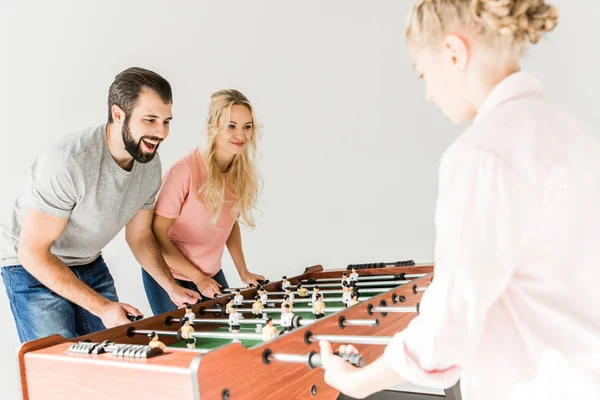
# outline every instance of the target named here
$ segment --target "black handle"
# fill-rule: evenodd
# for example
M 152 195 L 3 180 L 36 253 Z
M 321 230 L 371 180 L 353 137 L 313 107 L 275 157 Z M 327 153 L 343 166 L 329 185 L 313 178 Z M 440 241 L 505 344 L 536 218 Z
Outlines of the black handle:
M 334 354 L 340 357 L 347 362 L 358 368 L 364 367 L 364 360 L 362 354 L 353 354 L 334 352 Z M 308 364 L 310 368 L 314 368 L 321 367 L 321 355 L 313 351 L 309 353 L 308 360 Z
M 132 322 L 134 322 L 142 319 L 143 317 L 144 316 L 140 315 L 127 314 L 127 318 Z

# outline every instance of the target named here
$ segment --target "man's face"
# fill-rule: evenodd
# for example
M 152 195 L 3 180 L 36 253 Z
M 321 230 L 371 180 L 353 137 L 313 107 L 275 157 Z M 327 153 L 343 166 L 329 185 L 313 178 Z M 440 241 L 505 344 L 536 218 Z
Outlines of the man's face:
M 172 103 L 164 103 L 160 97 L 154 92 L 145 88 L 140 94 L 134 108 L 131 113 L 126 115 L 122 129 L 122 135 L 125 148 L 135 161 L 142 163 L 150 162 L 154 157 L 160 144 L 169 135 L 169 125 L 172 118 Z

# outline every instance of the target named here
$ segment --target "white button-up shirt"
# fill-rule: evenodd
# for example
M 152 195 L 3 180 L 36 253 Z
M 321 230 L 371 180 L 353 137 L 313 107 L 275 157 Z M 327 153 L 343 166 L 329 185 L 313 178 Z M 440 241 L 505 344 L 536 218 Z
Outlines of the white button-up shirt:
M 600 143 L 568 113 L 544 99 L 540 82 L 530 72 L 517 72 L 498 84 L 482 105 L 472 125 L 447 149 L 440 164 L 439 191 L 436 213 L 435 277 L 422 299 L 419 315 L 385 349 L 385 359 L 401 376 L 418 385 L 447 389 L 460 378 L 463 399 L 600 399 Z

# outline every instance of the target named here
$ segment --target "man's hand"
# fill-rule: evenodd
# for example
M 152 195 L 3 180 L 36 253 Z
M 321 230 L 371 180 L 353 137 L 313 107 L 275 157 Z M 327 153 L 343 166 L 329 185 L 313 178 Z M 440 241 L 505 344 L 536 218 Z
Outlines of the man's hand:
M 125 303 L 107 301 L 106 305 L 103 306 L 96 315 L 101 319 L 106 328 L 110 328 L 121 325 L 132 322 L 128 319 L 127 314 L 137 316 L 142 314 L 137 308 Z
M 177 305 L 178 308 L 182 308 L 186 306 L 186 304 L 195 304 L 200 300 L 200 295 L 196 292 L 192 290 L 184 288 L 174 283 L 169 288 L 167 291 L 172 302 Z
M 222 293 L 220 289 L 221 285 L 213 279 L 204 275 L 194 281 L 199 290 L 202 294 L 204 296 L 208 298 L 215 298 L 215 296 Z
M 255 287 L 260 285 L 257 281 L 258 280 L 265 280 L 264 276 L 259 274 L 255 274 L 248 271 L 244 273 L 240 274 L 240 278 L 243 283 L 249 286 L 251 284 L 255 286 Z

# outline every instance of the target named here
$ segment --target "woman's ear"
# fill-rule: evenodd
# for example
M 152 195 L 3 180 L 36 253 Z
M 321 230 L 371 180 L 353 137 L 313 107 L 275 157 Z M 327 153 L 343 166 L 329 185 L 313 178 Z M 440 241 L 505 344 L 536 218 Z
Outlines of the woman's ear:
M 442 49 L 444 58 L 453 65 L 461 72 L 465 70 L 470 60 L 470 48 L 466 39 L 457 34 L 450 34 L 443 38 L 443 49 Z

